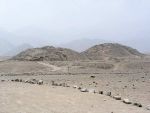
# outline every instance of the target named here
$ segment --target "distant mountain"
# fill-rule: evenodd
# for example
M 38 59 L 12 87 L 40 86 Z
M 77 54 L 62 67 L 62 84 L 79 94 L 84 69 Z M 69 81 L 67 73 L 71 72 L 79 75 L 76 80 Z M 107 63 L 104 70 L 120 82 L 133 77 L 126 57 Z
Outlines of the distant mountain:
M 29 49 L 25 51 L 24 51 L 17 55 L 12 58 L 14 60 L 20 60 L 35 61 L 61 61 L 74 60 L 78 60 L 85 59 L 85 57 L 79 53 L 70 49 L 60 48 L 56 48 L 52 46 L 44 46 L 46 47 L 38 48 Z
M 81 53 L 81 54 L 86 56 L 91 60 L 101 60 L 106 58 L 110 58 L 123 57 L 133 57 L 142 56 L 143 54 L 137 51 L 137 50 L 130 47 L 115 43 L 103 43 L 105 44 L 96 45 Z
M 129 46 L 135 48 L 141 52 L 144 53 L 150 53 L 150 45 L 149 47 L 150 38 L 145 38 L 146 37 L 142 38 L 131 38 L 130 41 L 127 37 L 128 40 L 127 41 L 125 37 L 124 40 L 118 41 L 108 41 L 101 39 L 82 39 L 71 41 L 71 42 L 59 45 L 58 46 L 72 49 L 79 52 L 85 51 L 87 49 L 95 45 L 97 45 L 105 43 L 118 43 Z
M 19 37 L 18 37 L 14 34 L 6 31 L 2 29 L 0 29 L 0 56 L 13 56 L 19 53 L 24 50 L 31 48 L 33 47 L 28 44 L 22 44 L 18 46 L 16 46 L 20 43 L 22 43 L 18 40 L 23 40 Z
M 6 31 L 5 31 L 1 29 L 0 30 L 0 56 L 1 56 L 13 48 L 14 48 L 14 46 L 11 42 L 10 39 L 14 37 L 15 37 L 15 35 Z
M 129 40 L 119 41 L 119 43 L 134 47 L 135 48 L 141 52 L 144 53 L 150 53 L 150 46 L 149 41 L 150 43 L 150 38 L 143 37 L 145 38 L 141 37 L 143 38 L 136 38 L 132 39 L 132 38 Z
M 41 28 L 37 27 L 30 26 L 23 28 L 16 31 L 13 33 L 18 37 L 22 37 L 17 39 L 18 41 L 19 42 L 24 43 L 28 43 L 34 46 L 35 47 L 41 47 L 47 45 L 54 45 L 58 42 L 61 42 L 63 39 L 59 37 L 57 37 L 57 34 L 53 34 L 53 32 L 46 29 Z
M 11 43 L 4 39 L 0 39 L 0 56 L 2 56 L 7 52 L 11 50 L 13 47 L 14 49 L 14 45 L 11 44 Z
M 71 49 L 76 51 L 81 52 L 95 45 L 104 43 L 108 42 L 107 43 L 109 42 L 104 40 L 98 39 L 78 39 L 80 40 L 75 40 L 68 43 L 62 44 L 58 46 L 63 47 Z
M 29 49 L 33 48 L 31 45 L 27 44 L 22 44 L 22 45 L 14 47 L 10 50 L 6 52 L 3 56 L 14 56 L 20 53 L 21 52 L 26 50 Z

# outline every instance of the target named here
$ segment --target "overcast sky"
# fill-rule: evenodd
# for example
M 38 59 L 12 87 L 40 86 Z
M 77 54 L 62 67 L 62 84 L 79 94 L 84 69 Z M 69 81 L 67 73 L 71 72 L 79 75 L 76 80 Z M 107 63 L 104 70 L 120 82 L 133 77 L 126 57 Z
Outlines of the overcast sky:
M 122 40 L 135 40 L 145 38 L 150 38 L 150 0 L 0 0 L 0 32 L 8 32 L 14 36 L 8 38 L 8 40 L 12 40 L 17 43 L 21 43 L 25 42 L 34 43 L 38 44 L 43 43 L 51 42 L 56 43 L 63 43 L 67 41 L 83 38 L 97 38 L 105 40 L 111 40 L 115 41 Z M 7 38 L 1 36 L 0 38 Z

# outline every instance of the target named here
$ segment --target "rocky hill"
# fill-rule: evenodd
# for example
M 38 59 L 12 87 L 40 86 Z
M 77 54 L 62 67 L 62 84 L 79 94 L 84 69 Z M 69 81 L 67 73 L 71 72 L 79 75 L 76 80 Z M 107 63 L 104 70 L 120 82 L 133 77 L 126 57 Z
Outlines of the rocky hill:
M 80 60 L 87 59 L 84 56 L 77 52 L 69 49 L 63 48 L 56 48 L 52 46 L 44 46 L 46 47 L 38 48 L 29 49 L 25 51 L 24 51 L 17 55 L 12 58 L 14 60 L 20 60 L 35 61 L 60 61 L 75 60 Z
M 70 49 L 62 48 L 56 48 L 52 46 L 46 46 L 41 48 L 37 48 L 29 49 L 25 51 L 24 51 L 17 55 L 12 58 L 14 60 L 19 60 L 36 61 L 59 61 L 76 60 L 88 60 L 86 59 L 93 60 L 101 60 L 113 58 L 122 57 L 139 57 L 143 55 L 143 54 L 137 51 L 137 50 L 130 47 L 125 46 L 120 44 L 114 43 L 103 43 L 105 44 L 96 45 L 83 52 L 79 53 Z
M 91 60 L 99 60 L 107 58 L 111 58 L 122 57 L 134 57 L 140 56 L 144 55 L 142 54 L 135 49 L 134 49 L 130 47 L 125 46 L 120 44 L 114 43 L 105 43 L 103 44 L 102 44 L 94 46 L 83 52 L 81 54 L 86 56 Z

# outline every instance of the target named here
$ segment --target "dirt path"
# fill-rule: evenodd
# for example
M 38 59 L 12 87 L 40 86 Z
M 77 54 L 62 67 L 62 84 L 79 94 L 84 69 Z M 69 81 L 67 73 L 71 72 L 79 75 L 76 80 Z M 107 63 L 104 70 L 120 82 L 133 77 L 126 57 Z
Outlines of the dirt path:
M 48 67 L 52 69 L 51 71 L 57 71 L 61 70 L 61 68 L 54 65 L 52 65 L 48 63 L 42 62 L 38 62 L 38 64 L 40 64 L 44 66 Z

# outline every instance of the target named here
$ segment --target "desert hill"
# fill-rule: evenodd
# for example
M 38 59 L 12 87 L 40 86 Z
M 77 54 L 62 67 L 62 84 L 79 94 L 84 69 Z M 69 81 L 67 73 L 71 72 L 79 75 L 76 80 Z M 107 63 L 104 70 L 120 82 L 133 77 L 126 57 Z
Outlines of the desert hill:
M 12 58 L 14 60 L 20 60 L 35 61 L 61 61 L 74 60 L 78 60 L 85 59 L 84 55 L 82 55 L 79 53 L 75 51 L 69 49 L 63 48 L 56 48 L 52 46 L 44 46 L 46 47 L 38 48 L 29 49 L 25 51 L 24 51 L 17 55 Z
M 144 55 L 136 50 L 130 47 L 125 46 L 120 44 L 114 43 L 103 43 L 105 44 L 96 45 L 83 52 L 79 53 L 73 50 L 64 48 L 56 48 L 52 46 L 46 46 L 41 48 L 37 48 L 29 49 L 25 51 L 24 51 L 17 55 L 12 58 L 12 59 L 16 60 L 20 60 L 37 61 L 44 61 L 42 60 L 49 61 L 59 61 L 76 60 L 88 60 L 86 59 L 93 60 L 102 60 L 108 58 L 126 57 L 138 57 Z
M 82 54 L 86 56 L 91 60 L 100 60 L 105 58 L 109 58 L 124 57 L 130 57 L 135 56 L 133 57 L 142 56 L 143 54 L 137 51 L 137 50 L 130 47 L 125 46 L 120 44 L 114 43 L 103 43 L 105 44 L 96 45 L 81 53 Z

